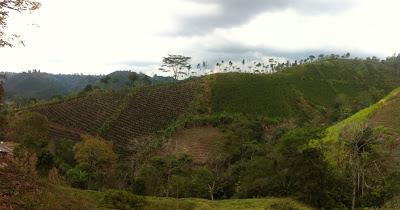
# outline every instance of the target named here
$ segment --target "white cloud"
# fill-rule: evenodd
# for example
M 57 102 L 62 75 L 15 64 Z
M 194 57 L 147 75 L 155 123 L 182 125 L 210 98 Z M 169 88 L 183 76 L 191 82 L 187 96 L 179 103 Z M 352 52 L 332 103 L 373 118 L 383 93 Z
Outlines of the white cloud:
M 158 62 L 168 53 L 185 53 L 198 59 L 217 59 L 229 56 L 273 55 L 278 52 L 280 56 L 291 56 L 311 51 L 346 51 L 387 56 L 400 51 L 400 30 L 397 26 L 400 15 L 397 11 L 400 6 L 398 0 L 363 0 L 340 12 L 321 12 L 310 15 L 306 14 L 306 8 L 300 11 L 292 6 L 258 12 L 259 14 L 237 24 L 222 25 L 202 35 L 190 36 L 174 36 L 166 35 L 172 30 L 176 30 L 181 22 L 180 18 L 198 17 L 215 13 L 217 7 L 197 3 L 190 0 L 119 0 L 111 1 L 85 0 L 42 0 L 43 7 L 31 16 L 12 15 L 9 24 L 9 31 L 21 33 L 26 43 L 26 47 L 6 48 L 0 49 L 0 70 L 19 71 L 35 68 L 54 73 L 75 73 L 79 72 L 95 74 L 106 73 L 120 69 L 134 69 L 154 73 Z M 40 27 L 32 26 L 32 22 Z

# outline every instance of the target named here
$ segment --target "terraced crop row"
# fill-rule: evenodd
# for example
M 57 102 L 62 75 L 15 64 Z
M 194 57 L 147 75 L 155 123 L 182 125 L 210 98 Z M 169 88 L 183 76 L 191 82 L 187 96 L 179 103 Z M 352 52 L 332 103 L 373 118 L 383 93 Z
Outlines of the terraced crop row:
M 93 134 L 99 134 L 99 133 L 105 122 L 113 116 L 118 114 L 124 98 L 124 94 L 114 93 L 101 93 L 92 95 L 69 100 L 61 103 L 38 107 L 32 110 L 36 111 L 46 116 L 50 122 L 62 125 L 68 128 L 79 129 L 79 130 Z
M 75 141 L 79 141 L 81 138 L 81 134 L 79 131 L 75 131 L 70 129 L 65 128 L 59 125 L 53 124 L 52 123 L 49 127 L 49 134 L 50 138 L 56 141 L 58 140 L 67 139 Z
M 88 133 L 94 135 L 101 135 L 106 139 L 114 142 L 114 146 L 117 152 L 123 157 L 130 158 L 139 151 L 145 150 L 150 142 L 149 137 L 154 135 L 159 131 L 167 127 L 181 115 L 190 105 L 194 98 L 199 87 L 199 82 L 193 81 L 189 81 L 184 83 L 167 85 L 144 87 L 140 89 L 135 93 L 130 95 L 116 92 L 98 93 L 91 95 L 72 99 L 53 104 L 44 105 L 32 108 L 31 111 L 36 111 L 46 116 L 51 123 L 50 131 L 50 135 L 54 140 L 64 139 L 79 140 L 81 134 Z
M 107 139 L 113 141 L 115 146 L 123 150 L 127 149 L 123 146 L 138 138 L 156 133 L 170 124 L 189 107 L 195 96 L 198 85 L 196 82 L 188 82 L 176 85 L 156 86 L 144 88 L 135 95 L 130 98 L 127 105 L 118 118 L 116 119 L 108 133 Z

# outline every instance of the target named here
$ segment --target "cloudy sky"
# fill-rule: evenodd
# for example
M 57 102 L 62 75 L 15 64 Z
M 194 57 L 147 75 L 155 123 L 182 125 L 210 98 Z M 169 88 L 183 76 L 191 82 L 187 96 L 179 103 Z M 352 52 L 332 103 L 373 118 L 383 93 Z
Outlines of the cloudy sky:
M 400 51 L 400 28 L 398 24 L 400 17 L 400 1 L 396 0 L 217 0 L 117 0 L 110 1 L 99 0 L 41 0 L 43 7 L 31 15 L 12 14 L 9 20 L 8 32 L 21 34 L 26 45 L 13 48 L 0 48 L 0 71 L 22 71 L 35 68 L 46 72 L 61 73 L 105 74 L 117 70 L 129 69 L 154 74 L 163 56 L 170 54 L 184 54 L 193 57 L 194 61 L 208 60 L 210 63 L 222 59 L 252 59 L 275 56 L 291 59 L 301 58 L 311 54 L 328 53 L 340 54 L 348 51 L 357 56 L 375 55 L 383 58 Z

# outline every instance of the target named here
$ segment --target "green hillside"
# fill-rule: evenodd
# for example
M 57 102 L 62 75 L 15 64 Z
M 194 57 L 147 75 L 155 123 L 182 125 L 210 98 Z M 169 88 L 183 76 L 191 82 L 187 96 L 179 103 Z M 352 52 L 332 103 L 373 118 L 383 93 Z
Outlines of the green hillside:
M 137 139 L 146 139 L 150 136 L 154 136 L 170 125 L 183 114 L 190 104 L 195 107 L 190 115 L 217 115 L 221 113 L 264 117 L 281 121 L 293 120 L 298 124 L 310 122 L 314 124 L 328 124 L 344 118 L 361 109 L 374 103 L 400 84 L 400 71 L 391 65 L 378 62 L 355 60 L 328 60 L 291 68 L 279 73 L 266 75 L 231 73 L 213 75 L 201 78 L 194 81 L 186 81 L 176 84 L 146 87 L 114 92 L 105 92 L 99 91 L 83 96 L 45 105 L 40 105 L 31 109 L 45 115 L 50 121 L 67 129 L 73 129 L 94 135 L 100 135 L 114 142 L 116 147 L 120 151 L 135 147 L 132 142 L 138 143 Z M 130 153 L 126 151 L 121 153 Z
M 34 70 L 34 71 L 19 73 L 6 72 L 6 78 L 5 85 L 6 99 L 11 102 L 15 102 L 18 104 L 23 105 L 29 103 L 29 100 L 48 100 L 56 96 L 66 96 L 72 93 L 79 92 L 83 90 L 89 84 L 96 87 L 109 90 L 116 90 L 128 87 L 131 85 L 127 75 L 133 72 L 129 71 L 116 71 L 106 75 L 93 75 L 71 74 L 50 74 Z M 175 82 L 174 78 L 157 76 L 151 77 L 140 73 L 136 82 L 134 83 L 137 85 L 152 84 L 152 85 L 172 83 Z M 107 84 L 101 82 L 101 79 L 106 77 L 110 78 Z
M 101 78 L 99 76 L 81 75 L 71 75 L 51 74 L 34 71 L 35 72 L 13 73 L 7 73 L 6 75 L 7 79 L 5 83 L 6 96 L 8 100 L 12 100 L 20 103 L 24 102 L 22 100 L 31 98 L 40 99 L 49 99 L 54 96 L 58 95 L 63 96 L 70 94 L 70 93 L 82 90 L 87 84 L 91 84 L 95 82 Z
M 350 127 L 357 125 L 364 124 L 374 129 L 380 134 L 385 135 L 386 139 L 396 139 L 397 142 L 400 135 L 400 117 L 399 113 L 400 101 L 400 88 L 397 88 L 384 98 L 378 102 L 360 111 L 346 119 L 326 129 L 326 136 L 320 141 L 311 142 L 312 146 L 317 146 L 323 148 L 326 154 L 326 158 L 332 163 L 336 165 L 343 155 L 344 142 L 340 140 L 340 136 L 346 127 Z M 400 153 L 395 152 L 394 158 L 400 158 Z
M 236 73 L 215 75 L 214 81 L 212 85 L 212 107 L 214 112 L 220 112 L 241 113 L 260 116 L 264 116 L 272 118 L 291 118 L 303 120 L 319 119 L 323 122 L 329 122 L 334 121 L 369 105 L 377 101 L 400 84 L 400 71 L 392 66 L 377 62 L 373 62 L 353 60 L 328 60 L 291 68 L 279 73 L 266 75 L 246 74 L 242 74 Z M 337 112 L 342 110 L 342 114 Z
M 357 207 L 380 207 L 399 194 L 398 166 L 390 163 L 398 163 L 398 117 L 399 89 L 393 90 L 400 85 L 400 71 L 393 62 L 339 59 L 319 61 L 289 68 L 274 74 L 253 74 L 231 73 L 210 75 L 195 79 L 190 79 L 171 84 L 129 87 L 118 91 L 96 89 L 48 103 L 42 103 L 23 109 L 20 114 L 11 115 L 11 137 L 20 138 L 23 146 L 39 150 L 38 167 L 43 174 L 55 167 L 59 172 L 51 170 L 53 179 L 59 174 L 68 185 L 76 188 L 97 190 L 98 197 L 103 189 L 123 189 L 142 196 L 185 198 L 177 200 L 147 197 L 149 209 L 173 208 L 195 209 L 302 209 L 302 207 L 284 206 L 293 198 L 313 207 L 330 209 Z M 356 140 L 372 140 L 377 144 L 366 149 L 354 156 L 351 149 L 353 136 Z M 29 122 L 46 122 L 48 120 L 48 134 L 37 131 Z M 347 127 L 364 129 L 360 135 L 345 136 Z M 268 203 L 277 199 L 237 200 L 236 199 L 283 197 L 274 208 Z M 45 138 L 49 134 L 53 141 L 47 144 L 37 144 L 33 139 Z M 354 161 L 362 160 L 369 164 L 357 162 L 364 171 L 355 176 Z M 362 177 L 363 186 L 355 187 L 354 177 Z M 357 126 L 353 122 L 365 122 L 369 127 Z M 35 131 L 24 135 L 30 128 Z M 200 199 L 221 200 L 225 201 L 208 201 Z M 379 102 L 385 95 L 389 95 Z M 75 141 L 61 141 L 67 139 Z

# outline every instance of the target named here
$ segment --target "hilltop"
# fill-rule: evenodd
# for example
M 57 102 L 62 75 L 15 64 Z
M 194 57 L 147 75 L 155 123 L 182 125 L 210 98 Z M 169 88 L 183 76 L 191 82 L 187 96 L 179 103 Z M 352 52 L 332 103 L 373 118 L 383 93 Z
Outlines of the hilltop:
M 87 85 L 97 86 L 104 89 L 115 90 L 124 88 L 129 86 L 129 82 L 128 75 L 133 72 L 129 71 L 116 71 L 107 75 L 93 75 L 71 74 L 54 74 L 44 73 L 36 70 L 19 73 L 14 73 L 10 72 L 6 73 L 7 80 L 5 82 L 6 100 L 15 102 L 22 105 L 26 104 L 33 100 L 48 100 L 55 97 L 62 97 L 74 93 L 82 91 Z M 173 78 L 157 76 L 151 77 L 140 73 L 136 82 L 138 85 L 148 81 L 153 84 L 161 84 L 174 82 Z M 101 82 L 101 78 L 110 77 L 109 82 L 105 84 Z

